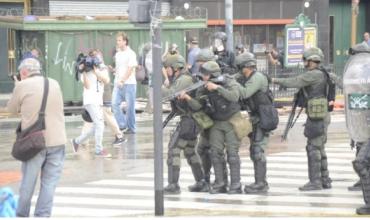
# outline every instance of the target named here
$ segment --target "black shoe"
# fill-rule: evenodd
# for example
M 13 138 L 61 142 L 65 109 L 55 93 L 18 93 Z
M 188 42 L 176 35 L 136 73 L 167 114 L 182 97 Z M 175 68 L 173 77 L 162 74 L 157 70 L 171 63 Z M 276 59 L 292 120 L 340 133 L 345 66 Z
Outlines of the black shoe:
M 170 195 L 170 194 L 174 195 L 175 194 L 180 194 L 181 192 L 180 188 L 178 184 L 172 184 L 174 183 L 167 185 L 164 189 L 164 194 Z
M 327 177 L 328 178 L 323 178 L 322 181 L 322 185 L 324 189 L 328 189 L 332 188 L 331 182 L 332 182 L 331 178 Z
M 212 187 L 209 192 L 211 193 L 209 194 L 215 194 L 226 193 L 227 191 L 227 190 L 226 186 L 223 186 L 219 187 Z
M 301 191 L 306 191 L 321 190 L 323 189 L 323 185 L 322 185 L 321 181 L 316 181 L 318 182 L 309 182 L 304 185 L 305 186 L 299 187 L 300 192 Z
M 203 181 L 198 181 L 200 182 L 196 182 L 194 185 L 188 186 L 188 190 L 191 192 L 209 192 L 209 187 L 207 183 Z
M 360 179 L 359 181 L 358 181 L 352 186 L 348 187 L 348 190 L 351 191 L 361 191 L 362 190 L 361 181 Z
M 259 183 L 255 183 L 248 185 L 245 186 L 244 191 L 247 194 L 257 194 L 266 193 L 268 191 L 269 187 L 267 183 L 265 182 L 261 182 Z
M 128 140 L 124 138 L 120 138 L 116 137 L 114 142 L 112 144 L 115 146 L 120 145 Z
M 242 192 L 242 185 L 240 183 L 233 185 L 232 183 L 229 188 L 228 194 L 241 194 Z
M 370 215 L 370 204 L 367 204 L 363 206 L 356 209 L 356 213 L 359 215 Z

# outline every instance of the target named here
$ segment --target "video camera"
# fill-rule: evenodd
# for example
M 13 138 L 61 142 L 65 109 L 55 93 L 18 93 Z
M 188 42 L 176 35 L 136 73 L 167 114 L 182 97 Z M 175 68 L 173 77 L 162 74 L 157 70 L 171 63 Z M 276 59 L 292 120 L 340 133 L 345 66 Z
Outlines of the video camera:
M 78 82 L 79 78 L 79 74 L 85 72 L 87 73 L 93 70 L 95 68 L 93 67 L 98 67 L 101 63 L 97 57 L 90 55 L 86 55 L 82 53 L 80 53 L 77 58 L 76 60 L 75 69 L 75 77 Z
M 15 80 L 14 77 L 16 77 L 18 81 L 21 81 L 20 73 L 19 72 L 17 73 L 13 73 L 9 75 L 8 76 L 14 81 Z

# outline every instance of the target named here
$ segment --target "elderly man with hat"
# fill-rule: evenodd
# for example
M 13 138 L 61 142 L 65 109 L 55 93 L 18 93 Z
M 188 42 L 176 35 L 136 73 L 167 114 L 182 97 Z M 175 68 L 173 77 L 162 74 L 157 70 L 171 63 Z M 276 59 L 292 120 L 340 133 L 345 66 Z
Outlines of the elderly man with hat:
M 52 209 L 55 189 L 62 172 L 65 155 L 65 150 L 66 136 L 62 93 L 58 82 L 53 79 L 45 78 L 41 75 L 41 69 L 39 61 L 34 58 L 26 58 L 21 63 L 18 69 L 20 81 L 14 76 L 15 86 L 11 97 L 7 105 L 8 111 L 15 114 L 20 114 L 21 120 L 21 130 L 27 129 L 37 121 L 43 97 L 45 83 L 47 93 L 47 97 L 45 109 L 45 126 L 44 135 L 46 148 L 42 150 L 32 158 L 26 161 L 22 161 L 21 171 L 22 173 L 22 178 L 19 191 L 19 199 L 16 213 L 17 217 L 29 217 L 30 213 L 31 203 L 37 180 L 40 175 L 40 187 L 38 197 L 35 206 L 34 217 L 50 217 Z

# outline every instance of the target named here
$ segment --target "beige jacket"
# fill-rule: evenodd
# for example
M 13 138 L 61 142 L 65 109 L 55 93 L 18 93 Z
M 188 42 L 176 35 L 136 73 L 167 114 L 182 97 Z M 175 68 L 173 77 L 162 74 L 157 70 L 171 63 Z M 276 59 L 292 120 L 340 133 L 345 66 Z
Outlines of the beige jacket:
M 37 120 L 43 96 L 44 84 L 44 78 L 40 76 L 34 76 L 21 81 L 16 84 L 11 97 L 7 104 L 8 111 L 15 114 L 20 112 L 21 118 L 21 124 L 22 130 L 30 126 Z M 45 117 L 46 125 L 45 136 L 46 146 L 50 147 L 62 145 L 66 144 L 66 137 L 64 113 L 64 105 L 61 90 L 57 81 L 49 78 L 49 92 L 45 112 Z

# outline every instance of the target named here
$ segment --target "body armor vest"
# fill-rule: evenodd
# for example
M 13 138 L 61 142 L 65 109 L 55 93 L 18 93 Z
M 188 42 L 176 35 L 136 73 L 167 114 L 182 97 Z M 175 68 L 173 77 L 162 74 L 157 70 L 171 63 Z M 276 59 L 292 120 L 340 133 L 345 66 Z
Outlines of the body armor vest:
M 231 102 L 226 99 L 220 95 L 219 95 L 217 91 L 213 91 L 208 94 L 208 98 L 207 103 L 205 107 L 205 113 L 209 115 L 213 120 L 224 121 L 228 120 L 234 114 L 240 110 L 240 106 L 239 103 L 235 102 Z
M 305 96 L 306 102 L 306 104 L 308 100 L 314 98 L 323 97 L 327 98 L 327 78 L 325 74 L 321 71 L 321 72 L 323 75 L 323 79 L 320 83 L 303 87 L 303 91 Z
M 242 110 L 246 110 L 249 114 L 256 115 L 258 112 L 258 106 L 261 105 L 267 105 L 272 104 L 273 100 L 273 95 L 269 89 L 268 88 L 266 92 L 264 92 L 260 90 L 258 91 L 250 97 L 246 99 L 242 99 L 240 102 Z M 256 73 L 254 71 L 249 77 L 245 77 L 245 76 L 239 78 L 238 82 L 244 87 L 246 82 Z

